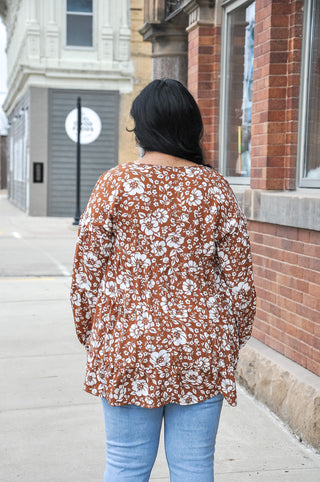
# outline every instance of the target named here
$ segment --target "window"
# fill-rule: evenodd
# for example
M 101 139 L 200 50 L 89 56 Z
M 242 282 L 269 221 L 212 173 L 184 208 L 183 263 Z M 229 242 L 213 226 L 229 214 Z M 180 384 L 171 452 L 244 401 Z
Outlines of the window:
M 92 0 L 67 0 L 67 20 L 66 18 L 67 45 L 69 46 L 92 47 L 93 43 L 92 35 L 93 27 L 92 29 L 93 19 L 93 11 Z
M 320 187 L 320 3 L 316 0 L 307 0 L 305 6 L 304 42 L 302 56 L 302 67 L 301 90 L 300 94 L 299 145 L 300 175 L 302 187 Z
M 243 184 L 249 183 L 251 162 L 251 122 L 252 100 L 253 61 L 254 49 L 255 1 L 237 0 L 225 7 L 223 20 L 222 57 L 222 68 L 220 136 L 220 171 L 234 183 Z

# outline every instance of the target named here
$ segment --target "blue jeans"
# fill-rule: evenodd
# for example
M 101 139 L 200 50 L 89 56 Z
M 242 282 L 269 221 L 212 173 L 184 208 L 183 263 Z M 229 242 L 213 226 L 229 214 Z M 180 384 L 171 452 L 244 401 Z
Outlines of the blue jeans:
M 175 404 L 169 404 L 159 408 L 150 409 L 133 405 L 127 405 L 119 407 L 110 406 L 106 400 L 102 398 L 106 432 L 106 466 L 104 478 L 104 482 L 148 482 L 157 454 L 162 421 L 164 417 L 164 428 L 165 450 L 170 473 L 170 482 L 213 482 L 215 473 L 213 469 L 215 442 L 223 400 L 222 394 L 213 398 L 196 404 L 183 406 Z

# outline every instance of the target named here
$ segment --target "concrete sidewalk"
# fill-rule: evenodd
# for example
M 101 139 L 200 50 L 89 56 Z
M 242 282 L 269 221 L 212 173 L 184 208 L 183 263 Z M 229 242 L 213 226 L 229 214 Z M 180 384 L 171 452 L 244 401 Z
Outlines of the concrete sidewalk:
M 1 331 L 0 344 L 1 385 L 0 406 L 0 447 L 1 453 L 0 480 L 4 482 L 22 481 L 27 482 L 98 482 L 103 480 L 104 460 L 104 428 L 100 400 L 82 391 L 85 361 L 85 353 L 75 336 L 69 303 L 70 275 L 76 232 L 71 219 L 43 218 L 30 218 L 11 206 L 4 197 L 0 195 L 0 327 Z M 268 411 L 240 389 L 238 407 L 234 409 L 224 404 L 217 443 L 215 473 L 217 482 L 273 481 L 316 482 L 320 481 L 320 457 L 297 441 Z M 168 482 L 169 478 L 162 441 L 151 481 Z

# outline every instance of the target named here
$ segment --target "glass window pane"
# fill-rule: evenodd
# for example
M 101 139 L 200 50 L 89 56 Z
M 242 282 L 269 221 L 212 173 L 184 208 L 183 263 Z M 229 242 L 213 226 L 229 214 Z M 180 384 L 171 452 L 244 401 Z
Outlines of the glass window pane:
M 92 13 L 92 0 L 67 0 L 67 11 L 70 12 L 79 12 Z
M 313 4 L 310 43 L 309 83 L 308 88 L 308 100 L 306 124 L 306 128 L 304 166 L 304 177 L 320 179 L 320 3 L 314 0 Z
M 255 2 L 235 9 L 228 14 L 228 42 L 229 48 L 227 73 L 228 71 L 227 84 L 227 110 L 225 175 L 235 177 L 250 177 L 251 158 L 250 154 L 251 146 L 251 123 L 252 101 L 253 55 L 254 57 L 254 30 Z
M 68 14 L 67 17 L 67 45 L 74 46 L 92 46 L 92 16 L 88 16 Z

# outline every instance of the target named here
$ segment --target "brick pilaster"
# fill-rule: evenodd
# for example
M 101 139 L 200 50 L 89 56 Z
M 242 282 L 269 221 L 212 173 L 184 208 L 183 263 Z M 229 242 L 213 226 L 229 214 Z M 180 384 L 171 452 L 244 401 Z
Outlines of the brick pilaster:
M 251 188 L 283 190 L 295 188 L 297 143 L 299 90 L 299 77 L 301 57 L 301 31 L 302 27 L 301 0 L 294 0 L 290 3 L 285 0 L 256 0 L 255 44 L 254 55 L 252 124 L 251 173 Z
M 303 19 L 303 6 L 304 2 L 301 0 L 295 0 L 291 2 L 291 11 L 289 19 L 289 32 L 288 49 L 287 72 L 287 94 L 286 117 L 286 143 L 285 166 L 285 189 L 296 189 L 296 184 L 297 152 L 298 138 L 299 95 L 301 75 L 300 77 L 301 68 L 302 41 Z
M 217 168 L 218 164 L 219 107 L 220 77 L 220 26 L 197 25 L 189 31 L 188 42 L 188 87 L 198 104 L 202 114 L 204 125 L 204 129 L 203 146 L 207 162 Z

